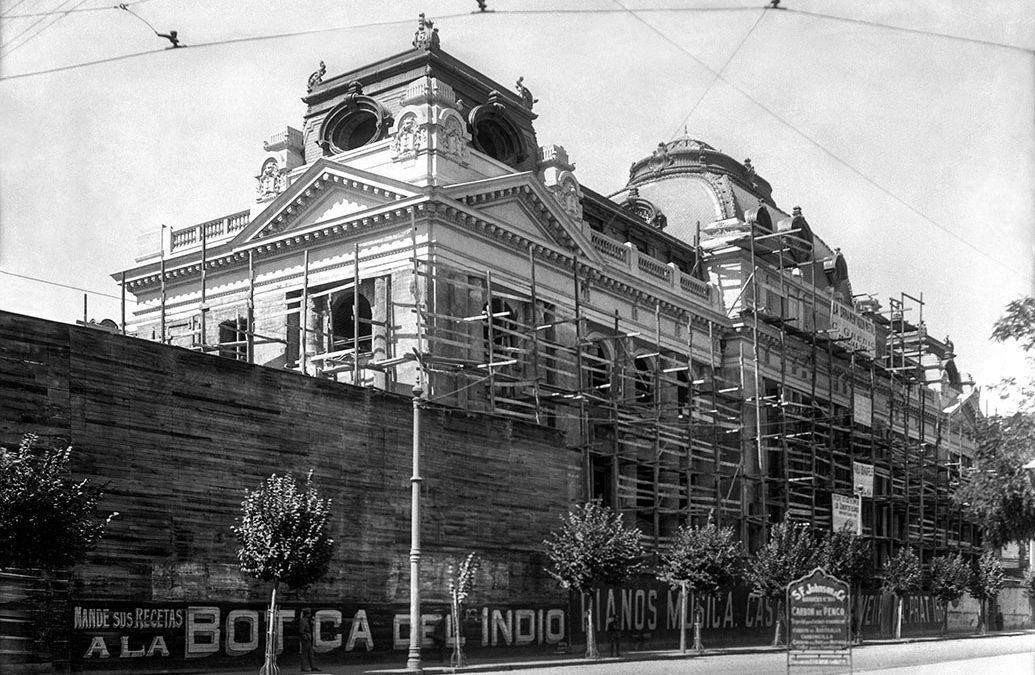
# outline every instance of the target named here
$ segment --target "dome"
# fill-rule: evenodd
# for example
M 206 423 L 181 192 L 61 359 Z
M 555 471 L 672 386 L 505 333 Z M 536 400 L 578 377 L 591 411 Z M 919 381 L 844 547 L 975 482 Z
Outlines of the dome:
M 731 218 L 743 219 L 745 211 L 757 208 L 761 202 L 776 210 L 769 183 L 757 174 L 749 159 L 739 162 L 705 142 L 688 136 L 684 136 L 665 143 L 660 143 L 650 155 L 632 164 L 627 188 L 636 189 L 640 198 L 649 202 L 666 215 L 668 220 L 667 233 L 685 241 L 692 241 L 699 222 L 702 227 L 714 222 Z

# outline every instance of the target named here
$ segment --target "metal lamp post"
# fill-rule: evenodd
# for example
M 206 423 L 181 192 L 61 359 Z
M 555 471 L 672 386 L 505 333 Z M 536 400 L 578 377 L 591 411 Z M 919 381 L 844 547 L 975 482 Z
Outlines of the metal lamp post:
M 407 671 L 422 672 L 421 661 L 421 619 L 419 578 L 420 560 L 420 491 L 422 479 L 420 475 L 420 422 L 423 390 L 421 382 L 421 374 L 418 368 L 417 378 L 412 390 L 413 396 L 412 466 L 411 487 L 411 547 L 409 556 L 410 562 L 410 627 Z

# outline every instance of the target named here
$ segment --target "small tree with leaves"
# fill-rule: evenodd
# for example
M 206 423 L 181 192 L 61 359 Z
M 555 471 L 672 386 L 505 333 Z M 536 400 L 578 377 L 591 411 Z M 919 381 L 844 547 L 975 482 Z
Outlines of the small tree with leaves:
M 970 566 L 965 558 L 959 554 L 937 556 L 931 559 L 927 573 L 926 585 L 929 590 L 941 603 L 943 610 L 942 635 L 947 634 L 948 612 L 949 604 L 958 601 L 966 591 L 970 582 L 971 573 Z
M 1029 567 L 1025 573 L 1022 582 L 1022 588 L 1025 596 L 1031 599 L 1035 599 L 1035 567 Z
M 561 517 L 562 524 L 559 530 L 552 531 L 544 543 L 551 567 L 546 570 L 564 589 L 584 595 L 600 584 L 621 584 L 643 569 L 645 553 L 641 540 L 641 531 L 624 526 L 621 515 L 595 501 L 574 507 L 567 515 Z M 594 627 L 592 607 L 590 603 L 586 618 L 586 658 L 599 658 Z
M 971 596 L 978 600 L 980 604 L 978 631 L 982 634 L 987 633 L 988 615 L 988 600 L 996 598 L 1003 587 L 1005 575 L 1002 565 L 997 555 L 991 551 L 987 551 L 974 561 L 971 572 L 970 585 L 969 589 Z
M 903 597 L 919 590 L 923 581 L 921 563 L 910 547 L 903 547 L 896 555 L 887 559 L 884 564 L 881 575 L 882 581 L 882 586 L 885 590 L 894 594 L 896 603 L 895 639 L 901 638 L 901 634 L 903 615 Z
M 807 524 L 784 521 L 773 526 L 767 543 L 757 552 L 754 560 L 747 565 L 745 578 L 753 587 L 755 593 L 768 599 L 775 608 L 776 621 L 773 646 L 781 645 L 783 632 L 786 591 L 788 584 L 811 571 L 819 563 L 815 536 Z
M 859 535 L 847 525 L 838 530 L 828 532 L 821 537 L 817 561 L 818 565 L 822 566 L 828 573 L 849 584 L 854 598 L 859 598 L 859 589 L 870 568 L 871 558 L 871 541 Z M 855 605 L 852 609 L 853 615 L 852 627 L 858 641 L 857 623 L 854 619 Z
M 479 563 L 476 553 L 472 552 L 456 567 L 451 563 L 448 570 L 454 640 L 454 647 L 451 659 L 451 667 L 460 668 L 466 666 L 466 659 L 462 647 L 463 638 L 462 629 L 462 608 L 469 594 L 474 590 Z
M 704 526 L 684 525 L 677 530 L 671 543 L 661 551 L 657 575 L 658 579 L 680 588 L 680 651 L 686 653 L 686 620 L 688 591 L 698 598 L 698 593 L 711 594 L 725 586 L 732 585 L 738 578 L 742 564 L 743 548 L 730 527 L 719 528 L 710 517 Z
M 61 450 L 42 450 L 37 448 L 38 435 L 26 434 L 16 450 L 0 448 L 0 568 L 38 568 L 46 570 L 70 566 L 82 560 L 95 546 L 112 514 L 107 520 L 98 519 L 96 512 L 102 489 L 85 479 L 77 481 L 71 477 L 70 467 L 72 447 Z
M 275 626 L 276 596 L 281 582 L 294 589 L 306 588 L 326 573 L 335 544 L 329 535 L 330 501 L 320 497 L 310 471 L 304 485 L 299 485 L 291 475 L 272 475 L 253 491 L 247 491 L 242 506 L 242 516 L 232 528 L 239 542 L 238 557 L 242 572 L 257 579 L 272 582 L 267 628 L 266 660 L 259 675 L 274 675 L 280 671 L 276 664 Z

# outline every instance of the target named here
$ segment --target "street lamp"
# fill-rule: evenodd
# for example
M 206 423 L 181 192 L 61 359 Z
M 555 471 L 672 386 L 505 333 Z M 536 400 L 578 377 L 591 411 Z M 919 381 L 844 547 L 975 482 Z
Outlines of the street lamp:
M 420 475 L 420 422 L 423 390 L 421 382 L 421 370 L 418 366 L 416 380 L 412 390 L 413 398 L 413 407 L 411 499 L 411 548 L 409 556 L 410 562 L 410 627 L 407 671 L 422 672 L 421 661 L 421 641 L 422 637 L 421 620 L 419 575 L 420 561 L 420 491 L 422 479 Z

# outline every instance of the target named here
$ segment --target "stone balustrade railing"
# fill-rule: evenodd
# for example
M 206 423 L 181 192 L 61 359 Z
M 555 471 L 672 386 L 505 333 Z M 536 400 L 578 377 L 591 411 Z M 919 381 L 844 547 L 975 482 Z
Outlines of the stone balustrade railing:
M 172 231 L 170 248 L 172 252 L 201 244 L 203 235 L 207 243 L 235 233 L 247 226 L 250 221 L 250 211 L 243 211 L 182 229 Z
M 712 300 L 711 287 L 706 283 L 682 271 L 673 263 L 664 263 L 637 250 L 632 244 L 619 242 L 597 231 L 591 231 L 591 238 L 594 248 L 611 260 L 632 272 L 645 275 L 656 283 L 676 289 L 709 302 Z

